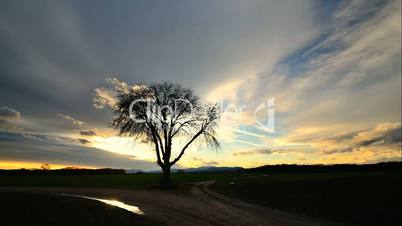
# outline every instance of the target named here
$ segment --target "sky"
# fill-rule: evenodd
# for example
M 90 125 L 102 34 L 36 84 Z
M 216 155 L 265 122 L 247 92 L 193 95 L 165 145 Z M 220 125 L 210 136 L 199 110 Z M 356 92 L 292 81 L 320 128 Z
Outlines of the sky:
M 218 138 L 222 146 L 220 150 L 211 150 L 200 143 L 193 144 L 176 167 L 223 166 L 255 167 L 268 164 L 303 164 L 372 163 L 386 161 L 401 161 L 401 4 L 400 0 L 344 1 L 258 1 L 224 0 L 188 1 L 182 0 L 160 1 L 39 1 L 7 0 L 0 3 L 0 168 L 35 168 L 46 162 L 54 168 L 70 166 L 95 168 L 106 167 L 151 170 L 158 168 L 152 146 L 127 137 L 119 137 L 109 124 L 113 117 L 111 107 L 116 101 L 113 90 L 118 85 L 171 81 L 194 89 L 204 103 L 219 103 L 226 111 L 219 123 Z M 261 103 L 266 107 L 269 100 L 274 111 L 274 126 L 269 129 L 260 125 L 268 122 L 266 109 L 256 112 Z

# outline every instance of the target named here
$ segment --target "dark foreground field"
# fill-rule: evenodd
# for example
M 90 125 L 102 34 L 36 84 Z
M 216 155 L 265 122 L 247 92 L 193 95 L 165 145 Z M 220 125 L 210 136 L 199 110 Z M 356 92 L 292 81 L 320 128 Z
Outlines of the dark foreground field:
M 162 225 L 144 216 L 136 215 L 125 210 L 95 201 L 72 197 L 68 197 L 55 194 L 36 194 L 32 193 L 0 192 L 1 206 L 0 204 L 1 225 L 26 226 L 53 226 L 57 225 L 62 226 L 104 226 L 115 225 L 130 226 L 137 225 L 141 226 L 150 225 Z
M 86 187 L 109 188 L 127 188 L 150 187 L 155 187 L 160 185 L 161 175 L 153 173 L 147 174 L 137 174 L 115 175 L 0 175 L 0 187 L 18 186 L 19 187 L 35 186 L 40 187 Z M 174 184 L 179 184 L 203 181 L 211 180 L 230 181 L 234 178 L 248 177 L 251 175 L 260 175 L 251 173 L 244 174 L 240 173 L 173 173 L 172 178 Z
M 85 192 L 93 188 L 106 188 L 100 193 L 91 190 L 91 194 L 97 194 L 108 195 L 112 188 L 123 189 L 134 192 L 126 197 L 123 192 L 113 191 L 123 200 L 128 199 L 143 206 L 151 218 L 163 222 L 171 221 L 169 225 L 176 225 L 184 219 L 183 223 L 190 221 L 197 225 L 215 225 L 220 222 L 224 225 L 230 225 L 241 220 L 246 220 L 242 211 L 247 209 L 249 215 L 257 217 L 255 223 L 266 222 L 261 225 L 279 225 L 267 223 L 272 219 L 276 222 L 286 222 L 281 225 L 305 225 L 294 221 L 289 221 L 287 215 L 274 213 L 268 209 L 275 209 L 308 218 L 321 219 L 325 222 L 336 222 L 348 225 L 401 225 L 401 172 L 397 171 L 384 172 L 380 171 L 360 172 L 348 172 L 294 173 L 267 173 L 262 172 L 254 173 L 184 173 L 172 174 L 177 187 L 168 191 L 158 188 L 159 175 L 155 174 L 67 176 L 41 176 L 37 175 L 13 176 L 0 176 L 0 188 L 24 187 L 48 187 L 43 191 L 47 191 L 53 187 L 86 188 L 80 192 Z M 111 225 L 126 225 L 128 219 L 138 225 L 152 223 L 137 216 L 127 215 L 119 210 L 105 210 L 104 204 L 90 211 L 92 203 L 85 201 L 80 201 L 51 196 L 32 197 L 26 195 L 22 196 L 14 195 L 19 201 L 12 207 L 14 198 L 1 192 L 0 200 L 10 203 L 3 206 L 2 215 L 8 211 L 9 220 L 14 219 L 15 213 L 20 213 L 21 202 L 25 203 L 25 209 L 35 209 L 33 219 L 39 222 L 44 219 L 44 213 L 49 212 L 50 220 L 64 219 L 66 213 L 72 216 L 71 220 L 84 218 L 85 225 L 90 225 L 92 216 L 117 216 L 119 223 Z M 217 194 L 222 194 L 247 202 L 267 207 L 256 212 L 245 205 L 238 205 L 234 200 L 228 201 Z M 110 225 L 110 219 L 98 218 L 99 222 L 107 222 L 103 225 Z M 196 186 L 190 183 L 215 180 L 216 183 L 200 183 Z M 65 205 L 67 209 L 52 208 Z M 65 225 L 78 225 L 74 223 Z M 226 210 L 221 209 L 224 205 Z M 194 195 L 189 194 L 195 191 Z M 213 214 L 217 215 L 212 219 Z
M 402 203 L 401 194 L 402 188 L 401 173 L 390 172 L 350 173 L 347 172 L 343 173 L 319 173 L 289 174 L 263 174 L 259 177 L 245 179 L 235 180 L 231 182 L 218 181 L 216 184 L 212 185 L 212 189 L 240 199 L 261 205 L 284 210 L 295 213 L 320 217 L 352 225 L 401 225 L 401 207 Z

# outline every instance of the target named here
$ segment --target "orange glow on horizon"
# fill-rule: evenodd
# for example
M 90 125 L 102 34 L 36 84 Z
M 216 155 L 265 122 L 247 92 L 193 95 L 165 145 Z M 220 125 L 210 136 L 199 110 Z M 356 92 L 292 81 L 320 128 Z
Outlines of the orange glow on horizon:
M 20 169 L 24 168 L 29 169 L 40 169 L 43 164 L 45 164 L 46 163 L 33 162 L 12 161 L 7 161 L 1 160 L 0 163 L 0 169 Z M 80 168 L 94 169 L 99 167 L 88 166 L 78 165 L 69 165 L 57 164 L 53 164 L 48 162 L 47 164 L 51 165 L 50 166 L 50 169 L 60 169 L 69 167 Z

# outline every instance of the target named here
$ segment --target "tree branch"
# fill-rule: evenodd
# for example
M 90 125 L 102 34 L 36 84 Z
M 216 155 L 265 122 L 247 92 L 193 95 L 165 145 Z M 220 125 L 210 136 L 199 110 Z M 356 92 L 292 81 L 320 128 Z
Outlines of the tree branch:
M 196 138 L 202 134 L 203 130 L 203 128 L 201 128 L 201 130 L 193 136 L 193 138 L 189 141 L 188 142 L 183 148 L 180 153 L 170 164 L 171 166 L 175 164 L 178 160 L 179 161 L 182 156 L 183 155 L 185 151 L 188 147 Z

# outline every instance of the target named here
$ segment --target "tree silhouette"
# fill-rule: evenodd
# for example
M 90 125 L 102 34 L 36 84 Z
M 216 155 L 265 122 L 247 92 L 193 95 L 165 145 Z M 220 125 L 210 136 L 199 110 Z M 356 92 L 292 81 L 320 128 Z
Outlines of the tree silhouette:
M 43 163 L 45 164 L 42 164 L 40 168 L 43 170 L 50 170 L 51 168 L 51 166 L 47 163 Z
M 120 135 L 126 135 L 131 136 L 143 142 L 152 142 L 155 148 L 156 156 L 156 161 L 163 171 L 163 184 L 168 185 L 171 183 L 170 176 L 171 167 L 178 162 L 192 143 L 197 140 L 204 142 L 208 145 L 217 148 L 221 147 L 215 136 L 215 129 L 217 125 L 218 113 L 217 105 L 204 105 L 200 104 L 199 97 L 190 89 L 175 83 L 169 82 L 163 82 L 146 85 L 122 86 L 116 89 L 117 95 L 117 102 L 113 109 L 115 116 L 112 122 L 112 126 L 119 130 Z M 185 141 L 181 147 L 174 147 L 178 152 L 173 156 L 173 141 L 178 138 Z

